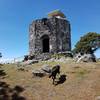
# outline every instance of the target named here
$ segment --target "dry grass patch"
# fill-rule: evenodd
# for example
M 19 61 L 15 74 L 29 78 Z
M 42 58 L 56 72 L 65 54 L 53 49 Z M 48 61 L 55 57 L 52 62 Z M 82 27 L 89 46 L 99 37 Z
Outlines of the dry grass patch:
M 43 61 L 45 62 L 41 62 L 31 65 L 30 65 L 23 67 L 17 67 L 17 65 L 13 64 L 2 65 L 0 69 L 4 70 L 4 71 L 7 75 L 7 77 L 4 77 L 6 78 L 1 80 L 3 81 L 10 85 L 10 89 L 11 87 L 12 89 L 16 86 L 20 86 L 24 88 L 25 89 L 20 95 L 26 98 L 26 100 L 95 100 L 94 98 L 99 95 L 100 95 L 100 63 L 78 63 L 70 62 L 72 63 L 66 62 L 68 63 L 55 62 L 51 62 Z M 33 78 L 32 75 L 32 70 L 35 69 L 41 68 L 44 64 L 47 64 L 51 66 L 52 67 L 57 64 L 60 64 L 61 68 L 61 74 L 63 74 L 67 75 L 67 77 L 66 81 L 62 84 L 56 85 L 58 86 L 53 86 L 52 83 L 52 79 L 47 78 L 49 77 L 37 78 L 38 77 Z M 22 68 L 26 71 L 17 70 L 21 68 Z

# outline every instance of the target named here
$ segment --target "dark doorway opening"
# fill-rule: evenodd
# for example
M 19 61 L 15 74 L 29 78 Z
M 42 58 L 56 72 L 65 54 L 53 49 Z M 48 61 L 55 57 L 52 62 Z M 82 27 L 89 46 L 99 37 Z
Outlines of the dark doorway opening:
M 46 34 L 44 37 L 43 35 L 42 41 L 43 53 L 48 52 L 49 52 L 49 38 Z

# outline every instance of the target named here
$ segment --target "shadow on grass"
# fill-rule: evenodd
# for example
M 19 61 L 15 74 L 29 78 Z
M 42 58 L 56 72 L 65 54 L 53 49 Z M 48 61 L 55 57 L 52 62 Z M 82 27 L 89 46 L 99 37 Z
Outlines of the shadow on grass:
M 7 75 L 6 74 L 4 71 L 4 70 L 1 69 L 0 72 L 0 77 L 3 76 Z
M 1 82 L 0 80 L 0 100 L 27 100 L 22 96 L 20 96 L 20 93 L 24 91 L 24 90 L 25 89 L 20 86 L 15 86 L 14 88 L 10 88 L 10 85 L 5 82 Z
M 66 75 L 64 74 L 62 75 L 60 75 L 60 77 L 58 81 L 56 81 L 54 85 L 56 85 L 63 84 L 66 80 Z

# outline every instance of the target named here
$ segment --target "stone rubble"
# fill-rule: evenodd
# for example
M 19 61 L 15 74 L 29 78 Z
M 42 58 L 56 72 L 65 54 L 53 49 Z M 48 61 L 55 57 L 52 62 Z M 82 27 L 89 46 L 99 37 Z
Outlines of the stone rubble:
M 79 62 L 96 62 L 96 56 L 95 58 L 94 54 L 85 54 L 81 55 L 80 53 L 78 54 L 74 57 L 74 61 Z

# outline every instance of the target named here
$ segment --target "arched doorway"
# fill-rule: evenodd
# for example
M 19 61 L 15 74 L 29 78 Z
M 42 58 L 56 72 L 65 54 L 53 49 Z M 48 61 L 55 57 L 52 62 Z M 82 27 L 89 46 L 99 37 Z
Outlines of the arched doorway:
M 43 37 L 42 35 L 42 52 L 44 53 L 49 52 L 49 36 L 48 35 L 44 35 Z

